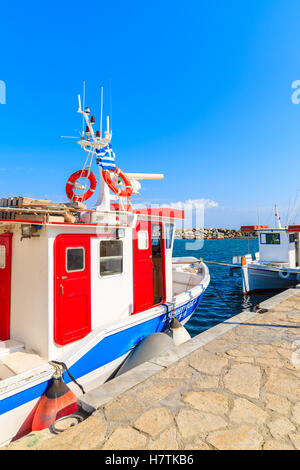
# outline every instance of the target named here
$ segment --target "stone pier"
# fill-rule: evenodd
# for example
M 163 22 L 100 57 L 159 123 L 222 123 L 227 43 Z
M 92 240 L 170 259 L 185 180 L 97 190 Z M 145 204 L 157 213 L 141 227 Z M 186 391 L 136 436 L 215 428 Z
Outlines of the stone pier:
M 246 311 L 210 329 L 171 351 L 147 362 L 129 372 L 81 397 L 87 403 L 97 409 L 88 419 L 58 435 L 52 435 L 49 430 L 33 433 L 10 445 L 6 449 L 157 449 L 161 450 L 230 449 L 300 449 L 300 289 L 291 289 L 273 297 L 260 305 L 268 312 L 263 313 Z

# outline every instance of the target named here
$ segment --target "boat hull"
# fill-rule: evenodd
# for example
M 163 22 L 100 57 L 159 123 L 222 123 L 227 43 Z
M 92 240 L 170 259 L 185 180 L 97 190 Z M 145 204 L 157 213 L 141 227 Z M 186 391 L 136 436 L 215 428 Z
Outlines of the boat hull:
M 281 290 L 286 289 L 293 287 L 299 283 L 295 275 L 291 275 L 289 279 L 283 279 L 279 274 L 279 270 L 265 269 L 262 267 L 247 266 L 246 264 L 241 270 L 243 286 L 243 291 L 245 295 L 247 294 L 259 292 L 269 292 Z
M 86 351 L 69 368 L 70 374 L 83 385 L 86 391 L 105 382 L 112 373 L 121 363 L 130 351 L 142 338 L 156 332 L 162 332 L 168 327 L 172 317 L 172 304 L 161 306 L 163 313 L 129 327 L 125 327 L 116 332 L 103 337 L 91 347 L 85 347 Z M 44 379 L 30 386 L 26 386 L 20 391 L 16 390 L 2 395 L 8 395 L 0 401 L 0 446 L 20 437 L 30 432 L 35 407 L 41 397 L 52 380 L 52 372 Z M 188 321 L 201 301 L 205 288 L 201 293 L 181 305 L 176 306 L 175 311 L 178 319 L 184 324 Z M 63 377 L 65 382 L 77 395 L 81 394 L 80 389 L 71 380 L 65 371 Z M 64 358 L 58 359 L 65 363 Z

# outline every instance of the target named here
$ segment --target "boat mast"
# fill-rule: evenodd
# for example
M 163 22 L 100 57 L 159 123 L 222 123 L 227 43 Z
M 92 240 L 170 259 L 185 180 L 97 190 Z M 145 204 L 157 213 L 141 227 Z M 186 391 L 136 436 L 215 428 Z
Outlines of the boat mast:
M 280 217 L 279 214 L 278 207 L 275 203 L 275 217 L 277 221 L 278 227 L 280 229 L 282 228 L 281 223 Z
M 82 110 L 80 94 L 78 97 L 78 113 L 82 114 L 86 125 L 86 129 L 81 139 L 78 143 L 84 150 L 94 155 L 95 152 L 111 143 L 111 132 L 109 128 L 109 117 L 107 117 L 107 130 L 103 133 L 106 135 L 102 138 L 102 123 L 103 101 L 103 87 L 101 93 L 101 106 L 100 127 L 100 131 L 94 132 L 93 125 L 95 121 L 94 117 L 89 117 L 90 113 L 90 109 L 86 107 Z M 109 211 L 110 209 L 110 200 L 109 189 L 104 180 L 102 173 L 102 169 L 99 165 L 99 179 L 100 185 L 98 198 L 95 209 Z

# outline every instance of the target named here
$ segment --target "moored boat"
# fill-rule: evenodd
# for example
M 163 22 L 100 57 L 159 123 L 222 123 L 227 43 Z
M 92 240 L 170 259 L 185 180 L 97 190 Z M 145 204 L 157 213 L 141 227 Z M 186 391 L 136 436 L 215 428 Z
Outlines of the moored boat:
M 111 133 L 108 119 L 106 134 L 93 130 L 94 120 L 87 107 L 83 112 L 79 98 L 79 110 L 87 125 L 78 144 L 88 153 L 84 168 L 72 174 L 67 183 L 66 190 L 70 202 L 58 204 L 26 198 L 2 198 L 0 211 L 0 445 L 30 432 L 40 398 L 51 384 L 54 372 L 61 366 L 63 380 L 77 396 L 106 381 L 126 357 L 135 345 L 148 335 L 166 330 L 175 314 L 182 324 L 187 322 L 199 304 L 210 281 L 209 271 L 205 264 L 195 258 L 172 259 L 175 222 L 184 218 L 184 211 L 169 208 L 151 209 L 135 209 L 131 202 L 131 196 L 138 193 L 142 179 L 161 179 L 163 175 L 128 174 L 117 168 L 111 145 Z M 99 196 L 95 207 L 88 209 L 85 202 L 95 191 L 99 184 Z M 99 169 L 98 181 L 91 169 L 94 155 Z
M 300 261 L 299 238 L 299 226 L 291 225 L 282 228 L 278 215 L 278 224 L 277 228 L 270 228 L 267 226 L 245 226 L 240 228 L 242 232 L 252 231 L 258 232 L 259 251 L 255 253 L 254 258 L 250 253 L 240 256 L 233 257 L 232 261 L 233 265 L 230 269 L 240 268 L 244 294 L 276 291 L 294 287 L 300 282 Z M 276 209 L 275 214 L 279 213 Z

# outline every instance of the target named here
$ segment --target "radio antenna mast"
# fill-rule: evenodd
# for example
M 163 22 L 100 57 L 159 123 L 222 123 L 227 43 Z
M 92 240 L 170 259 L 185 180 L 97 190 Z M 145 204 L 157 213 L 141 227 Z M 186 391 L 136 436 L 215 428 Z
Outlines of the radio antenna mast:
M 102 138 L 102 123 L 103 107 L 103 86 L 101 86 L 101 104 L 100 121 L 100 138 Z
M 112 133 L 112 126 L 113 122 L 112 111 L 112 80 L 111 77 L 109 83 L 110 87 L 109 85 L 110 91 L 110 119 L 111 131 L 111 135 Z
M 275 217 L 277 221 L 278 227 L 280 229 L 282 228 L 281 223 L 281 222 L 280 218 L 277 204 L 275 204 Z
M 85 79 L 83 82 L 83 110 L 85 110 Z M 82 138 L 84 135 L 84 123 L 85 119 L 83 114 L 82 123 Z

